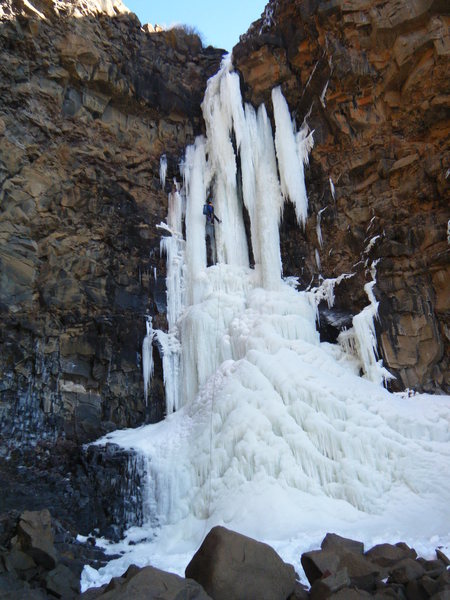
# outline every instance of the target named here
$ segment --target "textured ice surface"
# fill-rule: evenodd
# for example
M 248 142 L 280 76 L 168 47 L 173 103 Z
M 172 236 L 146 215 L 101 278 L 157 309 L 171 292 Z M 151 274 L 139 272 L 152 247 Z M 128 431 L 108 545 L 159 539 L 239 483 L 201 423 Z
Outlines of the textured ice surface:
M 315 325 L 318 300 L 326 299 L 331 307 L 339 277 L 310 292 L 297 292 L 294 279 L 282 279 L 278 226 L 283 203 L 287 196 L 294 202 L 300 224 L 306 217 L 307 203 L 302 172 L 307 135 L 296 133 L 280 91 L 273 92 L 277 143 L 264 107 L 242 106 L 238 77 L 227 60 L 219 74 L 210 80 L 203 105 L 207 134 L 187 149 L 184 164 L 187 239 L 174 249 L 165 241 L 168 258 L 169 334 L 157 333 L 165 357 L 177 356 L 176 362 L 164 361 L 168 416 L 162 423 L 109 434 L 106 439 L 145 456 L 147 477 L 146 526 L 129 530 L 125 541 L 117 545 L 104 544 L 112 551 L 125 554 L 99 571 L 85 568 L 82 588 L 100 584 L 125 570 L 128 564 L 151 565 L 181 573 L 211 526 L 221 524 L 271 544 L 300 571 L 300 553 L 318 546 L 328 530 L 364 541 L 367 545 L 404 540 L 427 557 L 438 544 L 448 544 L 450 519 L 449 434 L 449 397 L 393 395 L 380 386 L 382 367 L 377 359 L 373 320 L 376 313 L 375 282 L 367 283 L 368 307 L 353 319 L 353 327 L 342 346 L 321 343 Z M 222 224 L 216 226 L 219 264 L 207 268 L 202 207 L 209 189 Z M 255 268 L 250 269 L 242 203 L 248 211 Z M 169 215 L 168 230 L 182 231 Z

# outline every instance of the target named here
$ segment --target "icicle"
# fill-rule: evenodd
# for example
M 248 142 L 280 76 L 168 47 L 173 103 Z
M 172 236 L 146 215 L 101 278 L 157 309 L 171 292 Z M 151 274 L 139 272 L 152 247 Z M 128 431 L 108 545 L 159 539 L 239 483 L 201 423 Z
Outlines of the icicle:
M 333 200 L 335 200 L 335 187 L 333 182 L 330 176 L 329 180 L 330 188 Z
M 328 308 L 333 308 L 335 299 L 334 290 L 335 286 L 340 284 L 342 280 L 348 279 L 354 276 L 354 274 L 343 274 L 336 278 L 323 279 L 320 286 L 317 288 L 313 288 L 308 294 L 311 301 L 314 306 L 318 306 L 323 299 L 327 302 Z
M 142 348 L 142 358 L 143 370 L 145 403 L 148 404 L 148 393 L 154 369 L 152 345 L 154 334 L 152 326 L 152 319 L 149 315 L 146 320 L 146 335 L 143 341 Z
M 167 170 L 167 158 L 165 154 L 162 154 L 160 158 L 160 169 L 159 174 L 160 172 L 160 178 L 161 188 L 164 189 L 165 185 L 166 176 Z
M 306 143 L 307 138 L 304 130 L 299 138 L 297 139 L 287 104 L 279 87 L 278 87 L 272 90 L 272 98 L 276 128 L 275 139 L 282 193 L 285 198 L 289 198 L 294 205 L 298 222 L 304 225 L 307 218 L 308 203 L 304 178 L 304 156 L 303 147 L 310 144 L 312 138 Z M 301 144 L 297 143 L 300 138 Z
M 324 88 L 320 97 L 321 104 L 325 109 L 326 105 L 325 99 L 329 83 L 329 79 L 324 87 Z
M 321 270 L 321 266 L 320 255 L 318 250 L 316 247 L 315 252 L 315 258 L 317 269 L 318 267 L 319 273 Z
M 322 213 L 329 207 L 323 207 L 325 208 L 321 209 L 317 215 L 317 220 L 316 229 L 317 237 L 320 248 L 322 248 L 323 244 L 323 240 L 321 226 L 321 219 Z

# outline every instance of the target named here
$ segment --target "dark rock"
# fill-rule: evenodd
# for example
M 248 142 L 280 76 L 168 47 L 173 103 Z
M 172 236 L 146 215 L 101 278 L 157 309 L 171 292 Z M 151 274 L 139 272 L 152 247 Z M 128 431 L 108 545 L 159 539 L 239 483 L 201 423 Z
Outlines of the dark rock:
M 365 556 L 372 562 L 383 567 L 389 567 L 406 558 L 416 559 L 417 555 L 415 551 L 406 546 L 387 544 L 380 544 L 375 546 L 366 552 Z
M 321 544 L 322 550 L 332 551 L 339 555 L 350 553 L 363 555 L 364 551 L 364 545 L 362 542 L 356 541 L 350 539 L 344 538 L 336 534 L 331 533 L 327 533 Z
M 20 548 L 46 569 L 51 569 L 55 567 L 57 560 L 57 554 L 53 542 L 53 536 L 51 516 L 48 510 L 44 510 L 39 512 L 33 511 L 26 511 L 21 515 L 18 527 L 17 543 Z
M 0 574 L 0 596 L 1 600 L 45 600 L 49 597 L 43 590 L 31 588 L 29 584 L 14 577 L 11 573 L 6 574 Z
M 167 600 L 211 600 L 199 584 L 189 579 L 184 579 L 176 575 L 159 570 L 152 567 L 145 567 L 140 569 L 132 565 L 121 578 L 114 578 L 97 596 L 95 591 L 88 591 L 80 596 L 87 599 L 100 598 L 106 600 L 146 600 L 150 598 L 163 598 Z
M 287 600 L 306 600 L 310 597 L 309 592 L 307 587 L 302 584 L 298 582 L 296 582 L 294 590 Z
M 450 589 L 445 589 L 447 590 L 442 590 L 431 596 L 430 600 L 450 600 Z
M 230 531 L 222 527 L 214 527 L 209 533 L 187 567 L 185 572 L 186 576 L 193 579 L 202 585 L 206 592 L 216 600 L 247 600 L 252 597 L 261 600 L 284 600 L 293 592 L 295 585 L 295 572 L 293 567 L 283 562 L 277 554 L 271 547 L 235 532 Z
M 52 570 L 45 576 L 46 589 L 58 598 L 63 598 L 64 600 L 68 600 L 77 596 L 80 592 L 79 580 L 68 567 L 60 563 Z
M 434 560 L 426 560 L 418 558 L 418 561 L 423 567 L 426 571 L 428 576 L 436 578 L 447 568 L 444 562 L 438 559 Z
M 343 589 L 329 596 L 330 599 L 335 600 L 363 600 L 372 597 L 371 594 L 361 590 L 353 589 Z
M 312 600 L 325 600 L 343 588 L 347 588 L 351 586 L 351 582 L 346 568 L 343 568 L 336 572 L 336 573 L 321 577 L 312 584 L 310 592 L 310 596 Z
M 438 591 L 439 586 L 438 582 L 434 579 L 426 575 L 419 580 L 420 585 L 427 594 L 427 598 L 431 596 Z
M 351 581 L 351 584 L 357 588 L 370 591 L 374 589 L 377 581 L 383 578 L 383 570 L 378 565 L 374 564 L 361 554 L 357 554 L 347 553 L 340 558 L 339 564 L 339 568 L 346 568 Z
M 436 554 L 437 558 L 443 562 L 446 566 L 450 566 L 450 560 L 444 552 L 442 552 L 439 548 L 437 549 L 436 550 Z
M 446 569 L 438 578 L 438 580 L 439 588 L 448 587 L 450 587 L 450 571 Z
M 6 570 L 11 571 L 21 572 L 23 574 L 27 571 L 35 569 L 36 563 L 31 556 L 20 550 L 13 548 L 9 553 L 5 553 L 3 558 Z
M 390 576 L 388 582 L 393 583 L 407 584 L 409 581 L 417 579 L 421 577 L 425 574 L 425 570 L 419 562 L 410 558 L 406 558 L 395 564 L 395 565 L 390 571 Z
M 330 551 L 317 550 L 304 553 L 301 557 L 301 563 L 307 578 L 311 585 L 317 580 L 321 578 L 326 573 L 335 573 L 339 567 L 339 556 Z
M 406 585 L 406 595 L 408 600 L 426 600 L 429 598 L 429 594 L 427 592 L 418 580 L 409 581 Z

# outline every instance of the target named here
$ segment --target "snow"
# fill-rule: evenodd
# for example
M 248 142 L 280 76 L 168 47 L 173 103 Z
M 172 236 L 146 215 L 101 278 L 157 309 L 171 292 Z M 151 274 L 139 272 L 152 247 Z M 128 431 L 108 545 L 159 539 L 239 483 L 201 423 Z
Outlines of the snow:
M 161 226 L 173 234 L 162 243 L 167 255 L 168 333 L 155 333 L 162 350 L 168 410 L 166 419 L 158 424 L 110 433 L 96 443 L 113 442 L 143 457 L 147 479 L 144 527 L 129 529 L 123 542 L 96 541 L 109 552 L 124 554 L 97 571 L 87 566 L 82 575 L 82 589 L 102 584 L 131 565 L 151 565 L 183 575 L 185 567 L 211 527 L 220 524 L 270 544 L 302 575 L 300 553 L 318 547 L 327 531 L 363 541 L 369 547 L 377 543 L 404 541 L 429 558 L 437 545 L 450 545 L 449 397 L 391 394 L 380 385 L 386 373 L 377 355 L 373 321 L 376 316 L 375 275 L 365 288 L 369 304 L 353 320 L 353 327 L 339 346 L 321 342 L 315 325 L 318 301 L 325 298 L 332 306 L 335 285 L 350 274 L 322 282 L 320 288 L 306 292 L 297 292 L 295 278 L 282 279 L 278 226 L 283 203 L 288 197 L 295 205 L 300 225 L 306 220 L 307 202 L 303 176 L 306 147 L 311 147 L 311 137 L 303 130 L 301 145 L 280 90 L 274 91 L 275 141 L 265 107 L 242 106 L 238 79 L 227 57 L 220 72 L 209 81 L 203 105 L 207 133 L 187 149 L 183 169 L 186 192 L 186 242 L 181 238 L 178 206 L 169 206 L 168 224 Z M 207 267 L 202 207 L 210 191 L 222 224 L 216 227 L 218 264 Z M 250 269 L 241 203 L 248 210 L 255 267 Z

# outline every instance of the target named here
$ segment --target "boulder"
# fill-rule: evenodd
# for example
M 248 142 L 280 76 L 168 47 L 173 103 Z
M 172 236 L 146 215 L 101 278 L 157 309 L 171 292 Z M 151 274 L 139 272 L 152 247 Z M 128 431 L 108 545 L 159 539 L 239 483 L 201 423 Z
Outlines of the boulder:
M 16 539 L 18 546 L 38 564 L 47 569 L 53 569 L 56 565 L 58 559 L 56 550 L 53 544 L 54 540 L 53 535 L 51 516 L 49 510 L 45 509 L 41 511 L 26 511 L 21 514 L 20 520 L 18 526 L 18 533 Z
M 383 577 L 383 570 L 380 566 L 373 563 L 363 555 L 363 544 L 352 540 L 348 540 L 327 534 L 321 546 L 327 549 L 304 553 L 300 559 L 306 575 L 312 586 L 317 582 L 321 582 L 320 590 L 325 586 L 331 591 L 336 591 L 341 588 L 334 589 L 342 579 L 348 578 L 348 585 L 355 586 L 361 589 L 368 590 L 374 589 L 376 582 Z M 354 548 L 355 552 L 349 551 Z M 322 590 L 320 597 L 324 594 Z
M 311 600 L 325 600 L 337 592 L 344 588 L 348 588 L 351 584 L 347 569 L 345 568 L 337 571 L 337 573 L 328 575 L 316 580 L 311 587 L 310 594 Z
M 301 557 L 301 563 L 310 584 L 313 585 L 315 581 L 321 578 L 326 573 L 330 574 L 337 572 L 339 564 L 339 556 L 331 551 L 319 550 L 304 553 Z
M 208 594 L 216 600 L 247 600 L 254 598 L 260 600 L 285 600 L 294 591 L 296 576 L 293 566 L 285 563 L 271 547 L 241 534 L 228 530 L 223 527 L 214 527 L 208 534 L 186 569 L 185 574 L 202 585 Z
M 391 572 L 388 582 L 407 584 L 409 581 L 417 579 L 421 577 L 425 574 L 425 570 L 421 564 L 417 561 L 410 558 L 406 558 L 401 561 L 395 565 Z
M 101 598 L 101 600 L 147 600 L 151 599 L 172 600 L 212 600 L 198 583 L 189 579 L 184 579 L 174 574 L 165 572 L 150 566 L 140 569 L 133 564 L 122 577 L 113 578 L 109 584 L 100 590 L 97 596 L 94 590 L 89 590 L 80 597 L 85 599 Z
M 361 542 L 345 538 L 333 533 L 327 533 L 321 544 L 322 550 L 329 550 L 334 552 L 337 554 L 345 554 L 349 552 L 356 554 L 364 554 L 364 544 Z
M 394 565 L 404 559 L 407 558 L 415 559 L 417 556 L 416 552 L 405 544 L 397 544 L 395 545 L 384 543 L 375 546 L 366 552 L 365 556 L 373 563 L 384 567 L 388 567 Z
M 78 596 L 80 589 L 79 580 L 68 567 L 60 563 L 56 567 L 45 576 L 46 589 L 58 598 L 61 598 L 65 600 Z

